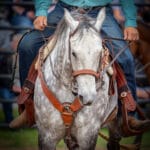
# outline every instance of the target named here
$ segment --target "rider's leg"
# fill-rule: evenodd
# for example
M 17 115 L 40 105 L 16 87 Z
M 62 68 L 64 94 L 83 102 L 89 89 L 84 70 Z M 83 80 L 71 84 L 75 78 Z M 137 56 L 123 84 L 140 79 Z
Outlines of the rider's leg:
M 25 80 L 28 74 L 29 69 L 32 62 L 36 56 L 40 47 L 44 44 L 45 40 L 45 38 L 50 37 L 48 36 L 52 35 L 53 31 L 48 28 L 47 28 L 43 31 L 41 31 L 33 30 L 25 34 L 19 43 L 18 47 L 19 53 L 19 64 L 20 78 L 21 86 L 23 86 Z M 21 126 L 22 126 L 27 123 L 26 111 L 24 111 L 20 116 L 16 118 L 10 123 L 10 127 L 13 128 L 17 128 Z
M 126 48 L 123 53 L 117 58 L 117 60 L 123 70 L 128 83 L 128 85 L 130 89 L 135 100 L 137 99 L 136 96 L 136 87 L 135 72 L 134 61 L 133 57 L 129 48 Z M 123 39 L 123 33 L 117 22 L 113 17 L 111 11 L 113 10 L 109 9 L 111 10 L 106 10 L 108 11 L 108 15 L 107 15 L 102 27 L 102 33 L 104 36 L 118 38 Z M 127 42 L 125 41 L 110 40 L 112 41 L 108 42 L 107 41 L 107 45 L 111 51 L 112 55 L 116 55 L 121 49 L 127 46 Z
M 53 31 L 48 28 L 47 28 L 43 31 L 41 31 L 33 30 L 25 34 L 21 40 L 18 46 L 19 56 L 19 64 L 20 78 L 21 86 L 23 86 L 25 80 L 28 74 L 29 69 L 32 63 L 38 52 L 40 47 L 44 44 L 46 40 L 45 38 L 50 37 L 48 36 L 52 35 Z
M 127 48 L 118 58 L 117 60 L 120 65 L 122 68 L 124 72 L 129 88 L 131 91 L 134 99 L 137 100 L 136 93 L 136 86 L 135 73 L 134 60 L 131 53 L 129 48 Z M 112 15 L 112 10 L 108 8 L 106 10 L 106 18 L 103 24 L 102 28 L 102 32 L 104 35 L 105 36 L 110 37 L 114 37 L 123 39 L 123 35 L 122 31 L 119 26 L 117 22 Z M 131 127 L 137 129 L 137 130 L 150 128 L 150 121 L 148 120 L 143 121 L 135 119 L 133 116 L 134 114 L 134 112 L 130 113 L 131 116 L 129 118 L 129 123 Z M 120 41 L 112 40 L 112 44 L 108 44 L 109 49 L 111 50 L 114 55 L 118 53 L 122 48 L 127 46 L 127 42 L 123 41 Z M 112 47 L 113 45 L 113 49 Z
M 132 92 L 132 94 L 135 100 L 136 100 L 136 85 L 134 71 L 134 61 L 131 53 L 129 48 L 127 48 L 118 58 L 117 60 L 118 62 L 121 66 L 123 70 L 127 80 L 128 84 L 129 87 Z M 113 13 L 111 7 L 107 6 L 109 7 L 106 7 L 106 17 L 103 23 L 101 33 L 102 36 L 105 37 L 111 38 L 111 37 L 123 39 L 123 33 L 118 23 L 113 16 Z M 127 46 L 127 42 L 125 41 L 118 41 L 109 39 L 111 40 L 109 41 L 107 41 L 106 44 L 109 49 L 112 53 L 112 55 L 116 55 L 121 49 Z M 96 17 L 99 11 L 100 10 L 94 10 L 89 13 L 89 15 L 92 17 Z
M 20 66 L 19 71 L 20 69 L 21 86 L 22 86 L 27 76 L 29 69 L 29 68 L 31 64 L 38 52 L 40 47 L 44 44 L 46 40 L 45 38 L 47 38 L 51 36 L 54 32 L 57 24 L 59 22 L 63 15 L 64 11 L 62 7 L 58 4 L 52 12 L 48 14 L 48 27 L 43 31 L 34 30 L 30 32 L 26 33 L 20 42 L 18 46 L 19 54 L 19 62 Z

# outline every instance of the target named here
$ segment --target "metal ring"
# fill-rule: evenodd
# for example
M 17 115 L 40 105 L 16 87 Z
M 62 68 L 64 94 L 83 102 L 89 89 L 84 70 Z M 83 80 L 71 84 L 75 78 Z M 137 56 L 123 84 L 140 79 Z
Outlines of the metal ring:
M 122 92 L 121 94 L 121 98 L 122 96 L 123 98 L 127 96 L 127 92 Z

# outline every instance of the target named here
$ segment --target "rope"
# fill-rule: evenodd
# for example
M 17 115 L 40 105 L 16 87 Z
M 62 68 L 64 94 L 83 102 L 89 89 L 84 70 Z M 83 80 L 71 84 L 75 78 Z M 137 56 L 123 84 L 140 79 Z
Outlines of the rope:
M 131 42 L 129 41 L 127 45 L 120 50 L 109 64 L 107 67 L 105 67 L 101 74 L 103 76 L 105 74 L 109 67 L 113 66 L 112 65 L 117 59 L 129 46 Z M 124 39 L 114 38 L 106 38 L 109 39 L 117 40 L 121 40 L 126 41 Z M 106 40 L 105 38 L 104 40 Z
M 137 71 L 136 73 L 139 73 L 144 70 L 148 67 L 150 66 L 150 62 L 146 64 L 144 66 L 138 70 Z
M 118 144 L 121 146 L 119 147 L 125 150 L 137 150 L 138 149 L 140 145 L 138 144 L 125 144 L 127 145 L 123 144 Z M 99 131 L 99 136 L 103 138 L 104 140 L 108 142 L 109 141 L 109 137 L 100 132 Z

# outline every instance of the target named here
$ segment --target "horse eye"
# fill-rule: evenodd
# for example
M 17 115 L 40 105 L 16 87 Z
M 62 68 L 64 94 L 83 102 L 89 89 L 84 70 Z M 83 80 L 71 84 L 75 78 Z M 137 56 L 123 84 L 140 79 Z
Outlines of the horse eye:
M 75 58 L 76 56 L 75 52 L 72 52 L 72 54 Z

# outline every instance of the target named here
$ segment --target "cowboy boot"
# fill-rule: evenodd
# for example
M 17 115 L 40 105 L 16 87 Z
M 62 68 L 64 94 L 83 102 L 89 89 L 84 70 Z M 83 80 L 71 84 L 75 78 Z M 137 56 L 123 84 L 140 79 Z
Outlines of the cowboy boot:
M 26 110 L 24 110 L 19 116 L 12 121 L 11 122 L 9 125 L 10 128 L 15 128 L 13 129 L 17 128 L 20 128 L 26 125 L 27 125 L 27 119 Z
M 128 121 L 130 128 L 137 130 L 144 130 L 145 131 L 150 129 L 150 120 L 139 120 L 131 116 L 129 116 L 128 119 Z

